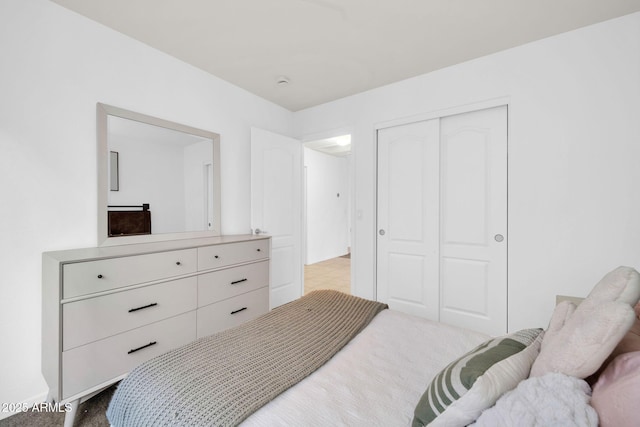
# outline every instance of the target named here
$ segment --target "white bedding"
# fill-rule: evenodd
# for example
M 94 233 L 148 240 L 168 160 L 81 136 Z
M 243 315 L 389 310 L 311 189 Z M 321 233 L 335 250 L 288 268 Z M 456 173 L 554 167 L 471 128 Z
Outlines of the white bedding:
M 452 327 L 391 310 L 384 310 L 376 316 L 366 328 L 328 362 L 314 373 L 270 402 L 243 422 L 242 427 L 261 426 L 406 426 L 410 425 L 415 407 L 420 397 L 435 374 L 453 360 L 486 340 L 488 336 L 480 333 Z

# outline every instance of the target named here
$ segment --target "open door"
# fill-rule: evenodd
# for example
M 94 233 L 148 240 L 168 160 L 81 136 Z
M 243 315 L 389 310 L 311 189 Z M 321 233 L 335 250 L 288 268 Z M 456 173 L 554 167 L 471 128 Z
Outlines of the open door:
M 301 297 L 303 290 L 302 245 L 302 192 L 303 177 L 302 144 L 298 140 L 253 127 L 251 133 L 251 231 L 256 234 L 268 234 L 272 236 L 271 247 L 270 290 L 270 309 Z

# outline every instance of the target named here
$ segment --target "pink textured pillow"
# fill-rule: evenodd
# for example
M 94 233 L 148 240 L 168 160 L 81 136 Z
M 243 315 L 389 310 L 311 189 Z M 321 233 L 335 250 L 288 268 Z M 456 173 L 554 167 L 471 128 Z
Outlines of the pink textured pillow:
M 601 374 L 609 364 L 614 359 L 621 354 L 637 351 L 640 351 L 640 302 L 634 308 L 636 315 L 636 319 L 630 330 L 625 335 L 605 361 L 596 373 L 589 377 L 586 381 L 591 385 L 593 385 Z
M 640 302 L 634 308 L 636 315 L 636 319 L 634 324 L 614 350 L 609 358 L 612 359 L 616 357 L 620 354 L 636 351 L 640 351 Z
M 632 427 L 638 425 L 637 408 L 640 401 L 640 351 L 622 354 L 613 360 L 602 373 L 593 387 L 591 405 L 597 410 L 601 427 Z

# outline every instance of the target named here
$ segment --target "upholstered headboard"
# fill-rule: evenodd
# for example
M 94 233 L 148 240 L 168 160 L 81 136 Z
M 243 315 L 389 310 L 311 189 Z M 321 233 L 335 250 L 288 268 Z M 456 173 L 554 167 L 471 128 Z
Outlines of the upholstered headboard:
M 151 214 L 148 203 L 139 207 L 143 210 L 108 210 L 108 236 L 111 237 L 136 235 L 151 234 Z M 112 206 L 115 208 L 128 208 L 134 206 Z

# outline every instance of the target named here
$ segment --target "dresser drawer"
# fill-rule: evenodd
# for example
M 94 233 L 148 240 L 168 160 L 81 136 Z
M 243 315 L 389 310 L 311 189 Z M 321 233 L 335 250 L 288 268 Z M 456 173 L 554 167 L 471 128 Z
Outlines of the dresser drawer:
M 62 353 L 62 370 L 63 374 L 62 393 L 64 399 L 125 374 L 141 363 L 174 348 L 189 343 L 195 339 L 195 310 L 184 314 L 80 347 Z
M 198 306 L 201 307 L 263 287 L 269 284 L 269 261 L 263 261 L 255 263 L 216 271 L 198 276 Z
M 62 308 L 63 322 L 63 351 L 98 340 L 195 309 L 197 305 L 197 277 L 187 278 L 149 286 L 64 304 Z
M 185 274 L 197 271 L 197 249 L 189 249 L 132 256 L 77 263 L 63 265 L 63 298 L 69 298 L 122 287 Z
M 270 239 L 260 239 L 251 241 L 223 244 L 198 248 L 198 270 L 204 270 L 222 267 L 239 263 L 253 261 L 269 257 Z
M 265 286 L 257 290 L 244 294 L 213 304 L 197 309 L 197 332 L 198 338 L 205 336 L 236 326 L 253 319 L 269 311 L 269 287 Z

